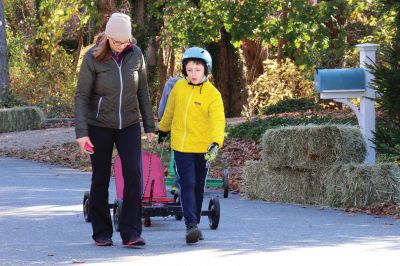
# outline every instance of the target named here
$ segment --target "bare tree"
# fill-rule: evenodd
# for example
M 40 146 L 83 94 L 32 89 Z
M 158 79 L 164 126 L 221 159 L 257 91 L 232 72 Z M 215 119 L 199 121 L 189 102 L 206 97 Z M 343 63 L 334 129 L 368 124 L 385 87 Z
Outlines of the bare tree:
M 9 88 L 9 81 L 8 64 L 7 45 L 6 38 L 5 17 L 3 0 L 0 0 L 0 103 L 2 103 L 8 98 Z

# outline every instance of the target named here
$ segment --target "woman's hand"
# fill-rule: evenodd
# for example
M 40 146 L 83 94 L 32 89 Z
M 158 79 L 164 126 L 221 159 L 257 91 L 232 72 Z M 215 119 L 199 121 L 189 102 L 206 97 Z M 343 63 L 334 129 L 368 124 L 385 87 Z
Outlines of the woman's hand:
M 83 155 L 85 152 L 85 145 L 86 143 L 91 147 L 93 148 L 94 146 L 91 142 L 88 136 L 84 136 L 86 137 L 83 137 L 76 139 L 76 141 L 79 145 L 80 151 Z
M 146 133 L 146 136 L 149 143 L 152 143 L 154 139 L 155 135 L 154 133 Z

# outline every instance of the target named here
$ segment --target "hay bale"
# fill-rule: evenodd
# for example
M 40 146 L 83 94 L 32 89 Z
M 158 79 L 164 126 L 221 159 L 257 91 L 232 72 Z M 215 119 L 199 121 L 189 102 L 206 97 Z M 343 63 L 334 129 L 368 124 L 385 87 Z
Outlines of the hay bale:
M 351 164 L 335 165 L 329 168 L 323 173 L 322 178 L 326 188 L 326 194 L 322 204 L 337 207 L 367 207 L 377 203 L 382 203 L 393 200 L 398 201 L 400 197 L 400 167 L 393 163 L 383 163 L 374 165 L 356 164 Z
M 317 171 L 305 170 L 288 168 L 272 169 L 266 166 L 265 162 L 249 161 L 245 163 L 244 174 L 244 185 L 243 189 L 249 199 L 260 199 L 268 201 L 277 202 L 308 204 L 318 204 L 325 194 L 323 185 L 320 178 L 320 173 Z
M 267 187 L 263 184 L 266 182 L 264 169 L 266 168 L 264 161 L 246 161 L 243 171 L 243 190 L 248 198 L 253 199 L 262 199 L 266 191 L 264 191 L 264 187 Z
M 41 128 L 45 122 L 45 117 L 41 109 L 34 107 L 17 107 L 13 108 L 5 109 L 0 109 L 0 133 L 7 132 L 19 131 L 37 129 Z
M 359 163 L 363 162 L 366 154 L 365 142 L 359 128 L 354 126 L 330 124 L 326 125 L 311 125 L 281 127 L 267 130 L 264 135 L 262 140 L 263 146 L 263 158 L 269 168 L 282 168 L 289 167 L 299 169 L 317 169 L 337 163 Z

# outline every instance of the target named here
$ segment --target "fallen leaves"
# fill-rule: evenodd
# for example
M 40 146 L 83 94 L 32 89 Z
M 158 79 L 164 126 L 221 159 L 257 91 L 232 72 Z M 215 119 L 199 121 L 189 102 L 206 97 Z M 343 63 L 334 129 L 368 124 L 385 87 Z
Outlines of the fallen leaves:
M 345 212 L 352 213 L 360 212 L 373 215 L 384 216 L 391 216 L 396 218 L 400 218 L 400 206 L 398 203 L 394 202 L 384 202 L 386 203 L 376 204 L 367 208 L 360 208 L 350 207 L 345 209 Z
M 32 160 L 34 161 L 55 164 L 59 164 L 65 166 L 69 168 L 78 169 L 82 171 L 91 171 L 91 167 L 89 157 L 86 155 L 82 155 L 79 151 L 77 144 L 75 142 L 59 145 L 47 146 L 43 146 L 38 149 L 34 149 L 20 150 L 14 149 L 4 150 L 0 150 L 0 155 L 5 156 L 16 157 L 16 158 Z
M 261 160 L 261 155 L 262 147 L 254 141 L 250 140 L 231 139 L 227 139 L 224 144 L 220 151 L 219 155 L 216 160 L 214 164 L 216 167 L 211 168 L 211 176 L 215 178 L 217 177 L 222 178 L 223 176 L 223 169 L 228 167 L 229 171 L 229 181 L 230 187 L 232 191 L 240 192 L 243 171 L 242 170 L 244 165 L 247 160 Z

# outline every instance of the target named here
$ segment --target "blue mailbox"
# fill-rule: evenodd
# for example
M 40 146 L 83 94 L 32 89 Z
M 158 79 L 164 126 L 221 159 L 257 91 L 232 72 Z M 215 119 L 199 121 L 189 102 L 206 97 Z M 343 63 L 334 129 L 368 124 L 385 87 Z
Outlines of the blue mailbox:
M 365 163 L 374 164 L 376 160 L 375 147 L 372 141 L 375 128 L 375 104 L 376 92 L 370 84 L 374 77 L 368 69 L 366 65 L 375 64 L 376 52 L 379 45 L 366 43 L 357 45 L 360 55 L 360 68 L 334 69 L 317 69 L 314 74 L 314 83 L 315 89 L 320 95 L 320 99 L 332 99 L 337 102 L 345 104 L 353 110 L 357 118 L 360 129 L 364 137 L 367 149 L 367 154 L 365 159 Z M 354 98 L 359 99 L 359 104 L 354 104 L 349 100 Z
M 358 92 L 366 90 L 365 71 L 363 68 L 346 68 L 344 69 L 316 69 L 314 74 L 314 78 L 315 88 L 317 92 L 329 91 L 333 92 L 348 91 L 356 91 Z

